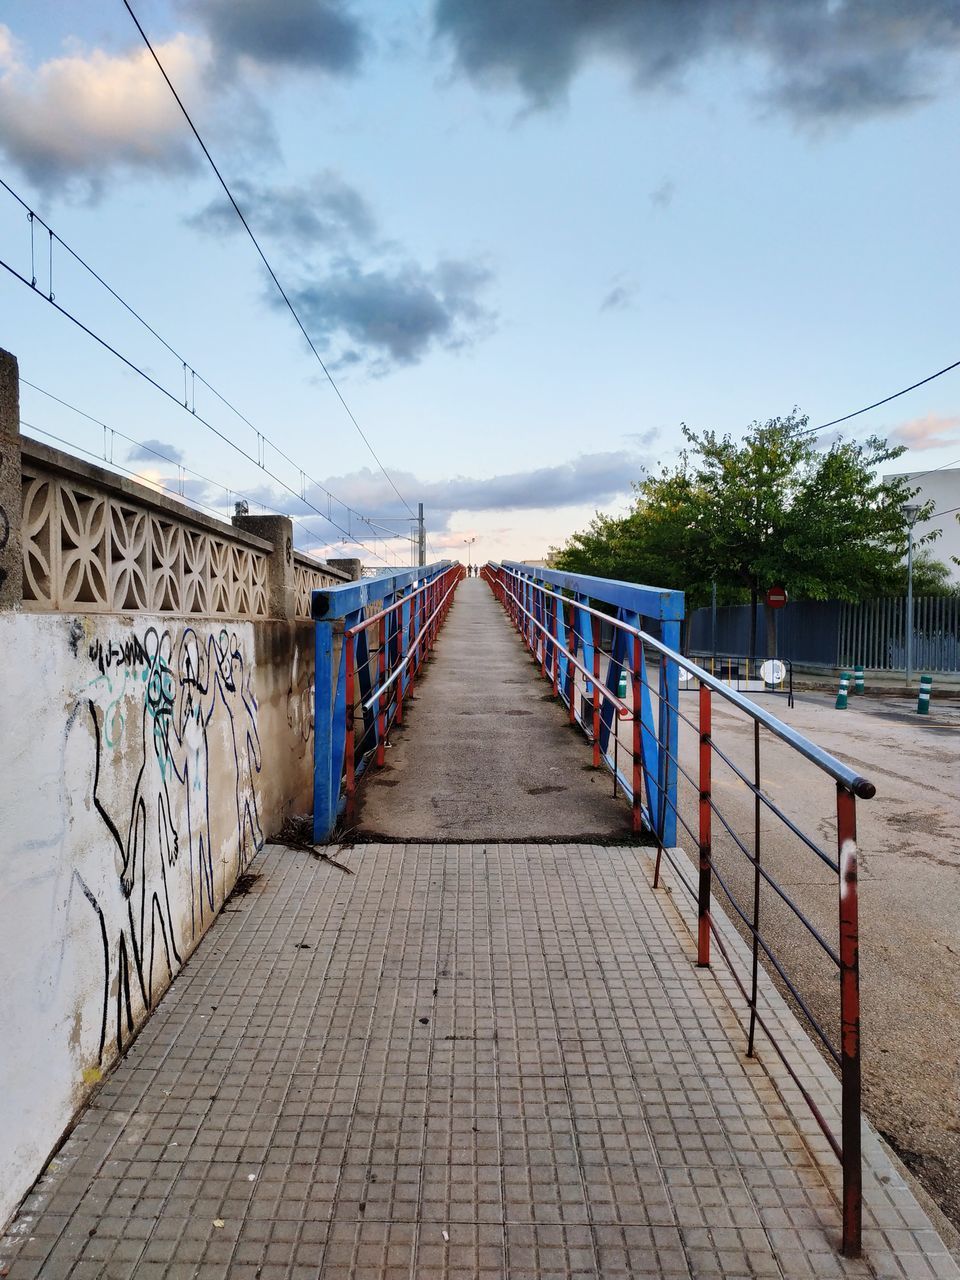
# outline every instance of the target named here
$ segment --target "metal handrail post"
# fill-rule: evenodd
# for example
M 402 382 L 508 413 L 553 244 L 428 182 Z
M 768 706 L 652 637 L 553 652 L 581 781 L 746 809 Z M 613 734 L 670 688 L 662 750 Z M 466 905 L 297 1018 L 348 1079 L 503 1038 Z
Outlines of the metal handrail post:
M 699 690 L 699 721 L 700 737 L 699 760 L 699 871 L 698 894 L 698 966 L 705 967 L 710 965 L 710 944 L 712 853 L 712 721 L 711 690 L 701 683 Z
M 837 784 L 837 825 L 840 868 L 839 889 L 841 1061 L 841 1092 L 842 1100 L 841 1131 L 843 1186 L 843 1205 L 842 1248 L 845 1256 L 859 1256 L 861 1249 L 862 1221 L 860 999 L 859 993 L 858 864 L 856 836 L 856 798 L 850 790 Z

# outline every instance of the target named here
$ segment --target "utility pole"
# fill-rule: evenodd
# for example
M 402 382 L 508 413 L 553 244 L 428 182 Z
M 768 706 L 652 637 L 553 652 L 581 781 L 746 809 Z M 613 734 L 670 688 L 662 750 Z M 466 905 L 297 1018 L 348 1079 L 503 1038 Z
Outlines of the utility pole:
M 424 506 L 421 501 L 418 505 L 418 565 L 421 567 L 426 564 L 426 540 L 424 514 Z

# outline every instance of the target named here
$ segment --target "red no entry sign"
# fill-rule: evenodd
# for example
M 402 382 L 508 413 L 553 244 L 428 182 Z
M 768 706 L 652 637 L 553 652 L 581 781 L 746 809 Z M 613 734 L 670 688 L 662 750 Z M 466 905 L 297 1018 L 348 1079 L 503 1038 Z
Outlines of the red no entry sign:
M 784 607 L 789 599 L 786 590 L 781 586 L 773 586 L 766 592 L 765 601 L 768 606 L 775 609 Z

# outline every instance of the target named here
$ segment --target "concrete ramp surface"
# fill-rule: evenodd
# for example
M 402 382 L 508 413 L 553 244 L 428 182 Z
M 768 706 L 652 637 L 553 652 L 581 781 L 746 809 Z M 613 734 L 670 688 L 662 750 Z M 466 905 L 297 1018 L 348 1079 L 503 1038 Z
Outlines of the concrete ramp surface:
M 416 697 L 405 705 L 403 726 L 392 729 L 384 769 L 372 770 L 361 788 L 358 830 L 363 837 L 457 840 L 590 839 L 630 836 L 630 810 L 622 798 L 614 799 L 610 775 L 592 768 L 582 734 L 568 724 L 565 708 L 554 701 L 509 621 L 484 581 L 471 578 L 461 582 L 438 644 L 418 686 Z

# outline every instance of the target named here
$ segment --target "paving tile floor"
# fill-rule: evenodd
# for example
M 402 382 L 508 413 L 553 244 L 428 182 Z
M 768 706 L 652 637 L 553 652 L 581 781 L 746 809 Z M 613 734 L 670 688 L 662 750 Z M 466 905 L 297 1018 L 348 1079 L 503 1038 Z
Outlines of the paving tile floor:
M 303 852 L 269 846 L 251 868 L 259 877 L 245 897 L 233 897 L 125 1058 L 109 1076 L 0 1244 L 0 1273 L 12 1279 L 294 1278 L 587 1277 L 959 1277 L 953 1259 L 874 1139 L 869 1144 L 867 1256 L 856 1262 L 838 1257 L 837 1170 L 769 1062 L 744 1058 L 742 1032 L 718 978 L 693 966 L 690 935 L 669 894 L 651 890 L 646 850 L 589 846 L 385 844 L 342 850 L 350 875 Z M 815 1076 L 819 1060 L 806 1041 L 797 1043 Z

